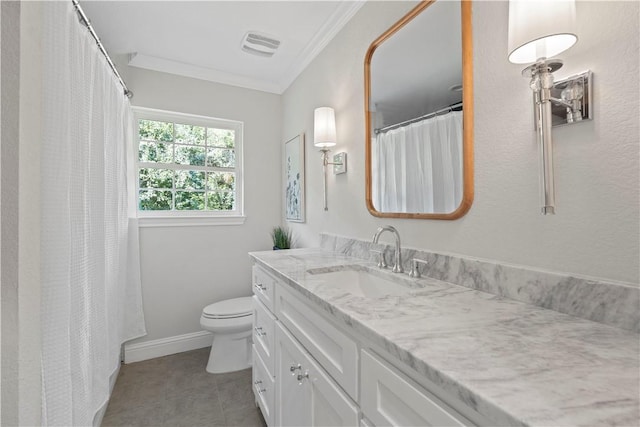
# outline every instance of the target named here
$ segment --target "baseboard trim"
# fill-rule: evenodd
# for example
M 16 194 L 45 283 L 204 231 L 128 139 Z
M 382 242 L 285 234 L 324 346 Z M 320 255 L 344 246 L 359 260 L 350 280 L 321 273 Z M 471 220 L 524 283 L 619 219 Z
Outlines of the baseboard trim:
M 211 346 L 213 335 L 207 331 L 201 331 L 192 333 L 149 341 L 140 343 L 125 344 L 124 349 L 124 363 L 126 364 L 150 359 L 206 347 Z

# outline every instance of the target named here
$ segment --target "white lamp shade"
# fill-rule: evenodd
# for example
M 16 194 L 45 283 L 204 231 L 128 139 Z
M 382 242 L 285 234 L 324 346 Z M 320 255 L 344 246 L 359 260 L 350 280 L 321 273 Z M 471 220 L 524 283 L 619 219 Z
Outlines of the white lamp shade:
M 533 63 L 542 58 L 551 58 L 570 48 L 577 40 L 575 29 L 575 0 L 509 0 L 509 22 L 508 41 L 509 61 L 518 64 Z
M 314 146 L 322 148 L 336 146 L 336 137 L 335 114 L 334 109 L 329 107 L 320 107 L 315 109 L 314 114 Z

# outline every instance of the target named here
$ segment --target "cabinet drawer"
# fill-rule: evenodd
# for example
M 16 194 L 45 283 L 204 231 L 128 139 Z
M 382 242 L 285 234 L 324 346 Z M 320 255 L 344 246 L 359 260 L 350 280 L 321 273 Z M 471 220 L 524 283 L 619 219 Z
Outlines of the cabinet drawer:
M 256 350 L 255 344 L 253 347 L 253 367 L 252 371 L 253 381 L 253 389 L 256 401 L 260 408 L 266 423 L 270 427 L 274 425 L 274 411 L 275 383 L 273 377 L 267 372 L 267 368 Z
M 269 311 L 274 311 L 274 303 L 275 289 L 277 281 L 272 275 L 268 273 L 260 266 L 254 265 L 252 269 L 253 290 L 255 294 Z
M 276 313 L 278 318 L 294 336 L 331 376 L 353 399 L 357 400 L 358 351 L 356 343 L 313 309 L 308 306 L 281 285 L 276 292 Z
M 257 296 L 254 296 L 253 307 L 253 342 L 258 353 L 261 357 L 270 375 L 273 376 L 275 373 L 274 342 L 275 338 L 275 318 L 264 306 L 260 301 Z
M 467 421 L 425 390 L 420 388 L 393 367 L 368 351 L 363 349 L 361 359 L 361 398 L 360 405 L 364 415 L 377 426 L 464 426 Z

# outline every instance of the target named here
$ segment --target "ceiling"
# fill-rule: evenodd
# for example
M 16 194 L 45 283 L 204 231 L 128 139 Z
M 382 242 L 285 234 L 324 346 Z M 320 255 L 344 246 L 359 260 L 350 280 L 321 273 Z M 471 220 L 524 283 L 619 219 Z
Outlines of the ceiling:
M 375 50 L 371 62 L 371 85 L 370 110 L 376 112 L 374 127 L 382 127 L 418 117 L 441 109 L 462 100 L 462 92 L 450 90 L 453 86 L 462 84 L 462 51 L 460 2 L 438 1 L 431 5 L 383 43 Z
M 81 0 L 81 5 L 109 54 L 130 54 L 129 66 L 155 70 L 278 94 L 282 93 L 359 9 L 364 1 L 139 1 L 105 1 Z M 271 58 L 252 55 L 240 50 L 243 37 L 249 30 L 269 35 L 281 41 L 280 47 Z

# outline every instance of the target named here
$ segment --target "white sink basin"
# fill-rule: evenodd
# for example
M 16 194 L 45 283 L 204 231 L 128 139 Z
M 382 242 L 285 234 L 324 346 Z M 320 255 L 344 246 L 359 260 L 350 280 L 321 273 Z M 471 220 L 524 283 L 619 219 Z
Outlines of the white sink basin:
M 331 287 L 337 290 L 349 293 L 356 296 L 371 298 L 378 298 L 386 296 L 397 296 L 409 294 L 412 290 L 416 290 L 366 271 L 357 269 L 350 269 L 326 272 L 320 269 L 316 270 L 308 270 L 309 273 L 314 275 L 314 283 L 322 282 L 321 286 Z

